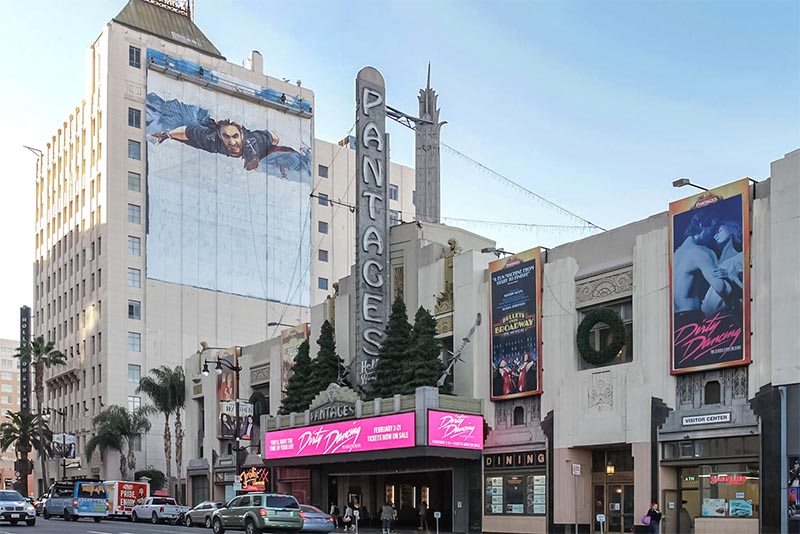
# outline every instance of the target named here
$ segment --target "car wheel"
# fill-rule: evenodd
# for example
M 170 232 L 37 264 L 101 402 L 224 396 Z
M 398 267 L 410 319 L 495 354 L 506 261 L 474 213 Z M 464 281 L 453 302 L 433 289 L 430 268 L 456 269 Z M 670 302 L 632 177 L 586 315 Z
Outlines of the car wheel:
M 154 525 L 159 523 L 159 519 L 157 513 L 155 512 L 153 512 L 151 518 L 151 523 L 154 524 Z
M 191 517 L 187 514 L 184 519 L 184 524 L 185 526 L 190 528 L 194 526 L 192 521 Z
M 63 517 L 65 521 L 70 521 L 70 512 L 66 509 L 65 508 Z
M 99 523 L 101 522 L 102 518 L 103 517 L 94 517 L 94 522 Z
M 136 513 L 137 512 L 132 512 L 131 519 L 131 521 L 135 523 L 139 521 L 139 519 Z
M 220 534 L 224 533 L 225 530 L 221 521 L 219 518 L 217 518 L 213 520 L 213 532 L 216 534 Z
M 48 520 L 50 519 L 50 515 L 47 509 L 43 509 L 42 514 L 42 515 L 44 519 Z
M 245 530 L 246 534 L 258 534 L 260 531 L 256 527 L 252 519 L 247 519 L 245 523 Z
M 32 518 L 27 520 L 26 521 L 27 526 L 35 526 L 36 522 L 36 518 Z
M 73 515 L 72 514 L 71 519 L 73 522 L 77 522 L 79 520 L 79 516 L 77 515 Z
M 205 519 L 205 528 L 210 529 L 212 526 L 212 520 L 210 516 L 207 516 Z

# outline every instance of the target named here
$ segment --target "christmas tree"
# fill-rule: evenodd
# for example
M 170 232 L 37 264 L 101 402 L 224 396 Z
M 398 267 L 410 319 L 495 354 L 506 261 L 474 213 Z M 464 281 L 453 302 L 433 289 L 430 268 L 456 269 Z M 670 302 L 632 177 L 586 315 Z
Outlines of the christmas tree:
M 405 303 L 401 297 L 397 297 L 392 306 L 384 340 L 379 351 L 375 379 L 372 383 L 369 398 L 389 398 L 400 392 L 404 379 L 408 375 L 405 371 L 411 326 L 408 321 Z
M 279 413 L 285 415 L 294 412 L 302 412 L 307 409 L 316 392 L 312 391 L 308 379 L 312 369 L 312 362 L 309 355 L 309 345 L 308 341 L 304 341 L 299 347 L 293 363 L 292 374 L 287 383 L 285 391 L 285 395 L 282 401 Z
M 444 371 L 444 366 L 441 360 L 441 343 L 436 337 L 436 321 L 424 307 L 420 307 L 415 314 L 415 323 L 411 331 L 407 354 L 406 374 L 400 392 L 404 394 L 413 393 L 417 387 L 428 386 L 436 387 L 439 379 Z
M 326 389 L 330 383 L 339 383 L 342 376 L 343 360 L 337 355 L 333 327 L 327 319 L 322 325 L 320 331 L 320 335 L 317 342 L 319 348 L 316 359 L 313 362 L 309 381 L 311 388 L 314 392 L 311 400 L 313 400 L 313 396 Z

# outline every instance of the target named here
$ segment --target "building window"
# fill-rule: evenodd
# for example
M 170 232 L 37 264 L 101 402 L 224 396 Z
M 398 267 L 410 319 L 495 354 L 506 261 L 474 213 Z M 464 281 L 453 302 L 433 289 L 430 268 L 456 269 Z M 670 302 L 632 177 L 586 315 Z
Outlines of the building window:
M 318 165 L 318 175 L 322 178 L 327 178 L 328 176 L 328 166 Z
M 322 193 L 318 193 L 318 204 L 322 206 L 328 206 L 329 204 L 329 198 L 327 194 Z
M 135 396 L 128 396 L 128 409 L 131 413 L 137 410 L 141 407 L 141 397 Z
M 590 308 L 581 310 L 580 321 L 590 310 L 598 308 L 609 308 L 617 312 L 622 320 L 625 328 L 626 336 L 626 342 L 619 354 L 610 362 L 596 366 L 588 363 L 578 356 L 581 369 L 585 369 L 609 366 L 633 361 L 633 334 L 632 301 L 628 300 L 623 302 L 604 304 L 595 308 Z M 590 332 L 590 336 L 592 347 L 596 350 L 607 347 L 611 340 L 611 331 L 609 327 L 603 323 L 599 323 L 594 326 Z
M 141 49 L 137 47 L 133 46 L 129 46 L 129 66 L 136 68 L 141 68 Z
M 133 268 L 128 268 L 128 287 L 141 288 L 141 270 Z
M 319 277 L 318 280 L 318 288 L 322 290 L 327 290 L 328 288 L 328 279 L 326 278 Z
M 141 238 L 134 236 L 128 236 L 128 254 L 134 256 L 141 256 Z
M 393 184 L 389 184 L 389 189 L 388 187 L 389 195 L 389 199 L 392 200 L 398 200 L 399 198 L 399 191 L 398 186 Z
M 328 234 L 328 223 L 323 221 L 318 221 L 318 232 L 324 234 Z
M 13 388 L 11 384 L 3 384 L 1 385 L 0 386 L 0 391 L 9 393 L 13 392 Z
M 389 210 L 389 222 L 390 226 L 393 226 L 401 223 L 401 216 L 399 211 L 395 210 Z
M 141 176 L 139 173 L 128 171 L 128 190 L 134 192 L 141 192 Z
M 711 380 L 705 384 L 704 399 L 704 404 L 708 405 L 711 404 L 717 404 L 721 403 L 721 389 L 720 382 L 715 380 Z
M 12 374 L 9 372 L 5 372 L 0 373 L 0 379 L 5 380 L 3 381 L 8 381 L 12 380 Z
M 137 332 L 128 332 L 128 350 L 135 352 L 141 352 L 141 334 Z
M 141 366 L 136 364 L 128 364 L 128 382 L 131 383 L 139 384 L 141 377 Z
M 323 249 L 319 249 L 318 252 L 318 258 L 320 262 L 328 262 L 328 251 Z
M 132 140 L 128 139 L 128 156 L 130 159 L 139 160 L 141 159 L 141 143 L 137 141 Z
M 135 452 L 141 452 L 142 450 L 142 442 L 141 435 L 137 434 L 133 436 L 132 443 L 132 447 Z
M 524 407 L 518 406 L 514 408 L 513 415 L 513 425 L 516 426 L 525 424 Z
M 141 224 L 141 207 L 137 205 L 133 204 L 128 204 L 128 222 L 136 224 Z
M 141 302 L 134 300 L 128 300 L 128 319 L 141 320 Z
M 135 128 L 141 128 L 141 110 L 134 108 L 128 108 L 128 125 Z

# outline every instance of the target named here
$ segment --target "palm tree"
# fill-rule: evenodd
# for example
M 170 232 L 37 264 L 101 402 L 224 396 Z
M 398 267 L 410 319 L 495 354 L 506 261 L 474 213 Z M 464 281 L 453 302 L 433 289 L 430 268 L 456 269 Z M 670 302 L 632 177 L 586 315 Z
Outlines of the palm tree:
M 43 413 L 44 408 L 44 369 L 66 364 L 66 356 L 61 352 L 55 349 L 55 344 L 51 341 L 45 342 L 44 336 L 38 336 L 28 343 L 17 348 L 14 356 L 33 367 L 35 383 L 34 390 L 39 414 Z M 43 481 L 46 486 L 48 480 L 47 473 L 46 454 L 40 454 Z M 39 429 L 39 439 L 43 440 L 43 428 Z M 43 419 L 39 417 L 38 422 L 43 424 Z
M 135 439 L 150 430 L 151 424 L 148 418 L 151 409 L 143 407 L 131 412 L 126 408 L 116 405 L 111 405 L 100 412 L 93 420 L 96 429 L 95 434 L 86 444 L 86 451 L 87 459 L 91 460 L 95 450 L 100 450 L 102 460 L 107 450 L 117 450 L 120 454 L 120 473 L 123 479 L 127 479 L 129 471 L 135 472 L 136 464 L 133 444 Z M 127 449 L 127 459 L 125 454 Z
M 167 366 L 162 366 L 149 371 L 152 376 L 147 376 L 141 379 L 137 391 L 145 393 L 151 400 L 157 412 L 163 414 L 165 418 L 164 437 L 164 449 L 166 464 L 166 476 L 168 483 L 171 483 L 171 453 L 172 446 L 169 422 L 171 416 L 175 414 L 175 456 L 178 478 L 180 482 L 182 466 L 182 451 L 184 432 L 182 427 L 181 412 L 185 406 L 185 375 L 181 366 L 177 366 L 173 369 Z
M 7 450 L 13 447 L 18 459 L 23 460 L 27 463 L 29 453 L 33 450 L 38 451 L 43 458 L 48 454 L 52 440 L 52 432 L 40 415 L 33 414 L 29 412 L 9 412 L 7 414 L 7 421 L 0 425 L 0 449 Z M 23 495 L 28 495 L 27 476 L 23 476 L 21 481 Z

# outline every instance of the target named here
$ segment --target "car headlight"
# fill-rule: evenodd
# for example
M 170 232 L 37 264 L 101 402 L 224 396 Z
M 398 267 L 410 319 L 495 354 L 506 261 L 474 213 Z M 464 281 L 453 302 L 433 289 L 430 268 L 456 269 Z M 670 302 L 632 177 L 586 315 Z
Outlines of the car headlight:
M 29 512 L 35 512 L 35 510 L 34 506 L 30 505 L 25 509 Z

